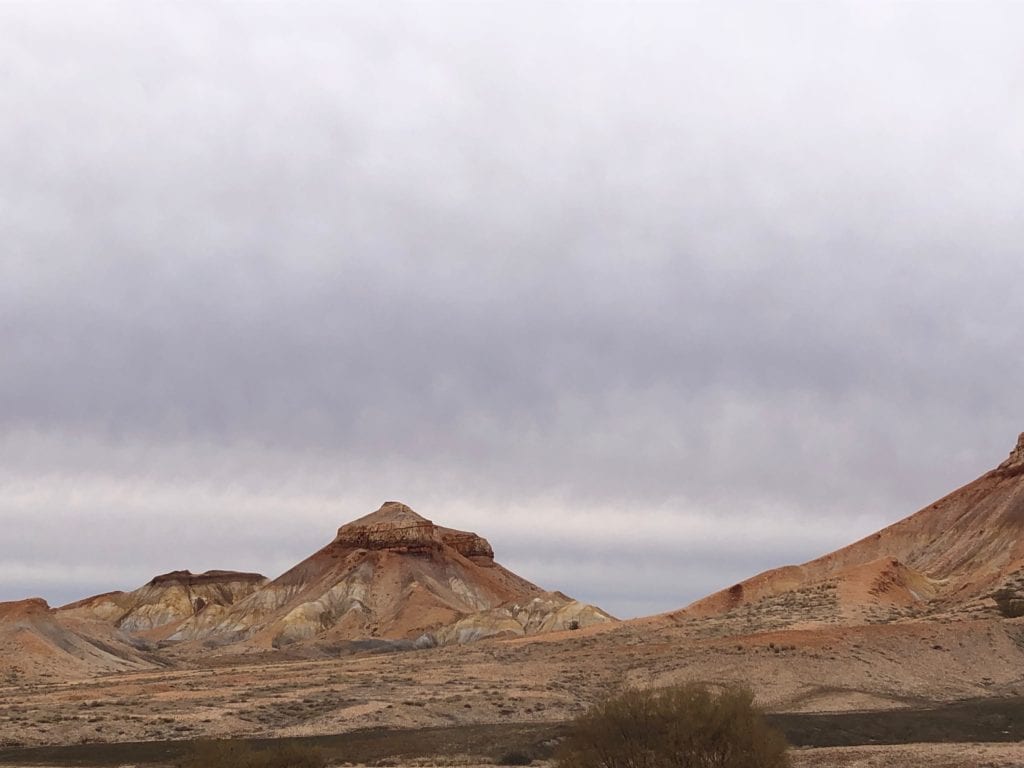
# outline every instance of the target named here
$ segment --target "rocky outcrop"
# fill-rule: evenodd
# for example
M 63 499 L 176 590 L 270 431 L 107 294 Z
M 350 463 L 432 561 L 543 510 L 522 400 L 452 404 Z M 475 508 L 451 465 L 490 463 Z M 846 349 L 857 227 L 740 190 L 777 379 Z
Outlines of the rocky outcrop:
M 399 502 L 386 502 L 375 512 L 340 527 L 332 545 L 341 549 L 389 550 L 406 553 L 427 553 L 438 550 L 444 545 L 439 529 L 430 521 L 420 516 L 407 506 Z
M 392 552 L 428 554 L 438 553 L 447 546 L 465 557 L 478 562 L 491 562 L 495 554 L 488 541 L 474 533 L 436 526 L 433 522 L 421 516 L 401 502 L 387 501 L 376 511 L 339 528 L 332 546 L 339 549 L 387 550 Z
M 1011 452 L 1006 460 L 999 465 L 997 471 L 1010 471 L 1024 468 L 1024 433 L 1021 433 L 1016 446 Z
M 488 541 L 474 533 L 441 528 L 440 531 L 443 542 L 463 556 L 483 565 L 493 564 L 494 552 Z

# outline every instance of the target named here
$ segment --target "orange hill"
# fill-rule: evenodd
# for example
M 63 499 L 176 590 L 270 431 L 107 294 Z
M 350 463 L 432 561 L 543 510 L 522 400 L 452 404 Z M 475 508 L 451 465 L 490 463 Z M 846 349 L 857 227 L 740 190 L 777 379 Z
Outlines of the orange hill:
M 695 602 L 675 615 L 679 618 L 750 614 L 758 605 L 762 613 L 791 614 L 787 623 L 814 622 L 849 623 L 884 618 L 913 617 L 945 613 L 1004 614 L 1024 607 L 1024 499 L 1024 433 L 1006 461 L 979 478 L 903 520 L 846 547 L 799 566 L 788 566 L 770 570 Z

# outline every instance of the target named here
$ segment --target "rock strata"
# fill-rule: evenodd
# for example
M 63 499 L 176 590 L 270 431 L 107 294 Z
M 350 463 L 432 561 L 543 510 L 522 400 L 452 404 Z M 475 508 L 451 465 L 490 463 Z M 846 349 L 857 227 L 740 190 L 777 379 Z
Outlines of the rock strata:
M 439 530 L 431 521 L 424 518 L 401 502 L 384 502 L 378 511 L 340 527 L 333 543 L 336 547 L 425 553 L 440 549 L 443 543 Z

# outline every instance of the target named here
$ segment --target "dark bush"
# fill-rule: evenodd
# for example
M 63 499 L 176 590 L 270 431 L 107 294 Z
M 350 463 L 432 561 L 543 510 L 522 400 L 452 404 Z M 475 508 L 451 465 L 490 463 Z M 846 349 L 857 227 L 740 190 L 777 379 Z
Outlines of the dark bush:
M 531 756 L 525 752 L 520 750 L 511 750 L 501 755 L 495 762 L 499 766 L 523 766 L 530 765 L 533 761 Z
M 1018 618 L 1024 615 L 1024 599 L 1021 599 L 1015 591 L 1007 589 L 1001 589 L 994 594 L 993 597 L 1002 616 L 1009 618 Z
M 189 755 L 179 764 L 180 768 L 324 768 L 326 760 L 318 749 L 291 742 L 285 742 L 263 749 L 255 749 L 245 741 L 235 740 L 221 740 L 219 741 L 199 741 L 195 743 Z
M 717 694 L 704 685 L 687 684 L 658 690 L 630 690 L 595 706 L 575 721 L 571 734 L 561 746 L 558 756 L 558 768 L 735 768 L 785 768 L 789 767 L 788 746 L 782 734 L 768 725 L 760 711 L 753 704 L 753 695 L 744 688 L 728 688 Z

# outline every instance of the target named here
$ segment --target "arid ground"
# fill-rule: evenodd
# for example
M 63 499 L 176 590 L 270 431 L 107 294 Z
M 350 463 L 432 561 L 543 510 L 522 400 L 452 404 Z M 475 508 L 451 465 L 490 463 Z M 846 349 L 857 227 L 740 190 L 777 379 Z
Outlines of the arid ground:
M 75 681 L 38 681 L 0 686 L 0 762 L 109 765 L 172 761 L 189 740 L 208 737 L 360 739 L 341 743 L 335 754 L 339 761 L 371 763 L 398 759 L 455 762 L 494 760 L 504 749 L 523 748 L 540 758 L 548 758 L 567 722 L 594 701 L 626 685 L 657 685 L 686 680 L 748 683 L 796 747 L 795 766 L 1014 765 L 1024 747 L 981 743 L 1024 739 L 1024 623 L 1019 620 L 893 623 L 850 628 L 770 631 L 742 636 L 717 636 L 714 622 L 683 622 L 666 616 L 646 620 L 516 640 L 495 640 L 416 651 L 313 659 L 290 658 L 278 653 L 182 660 L 180 668 L 108 675 Z

